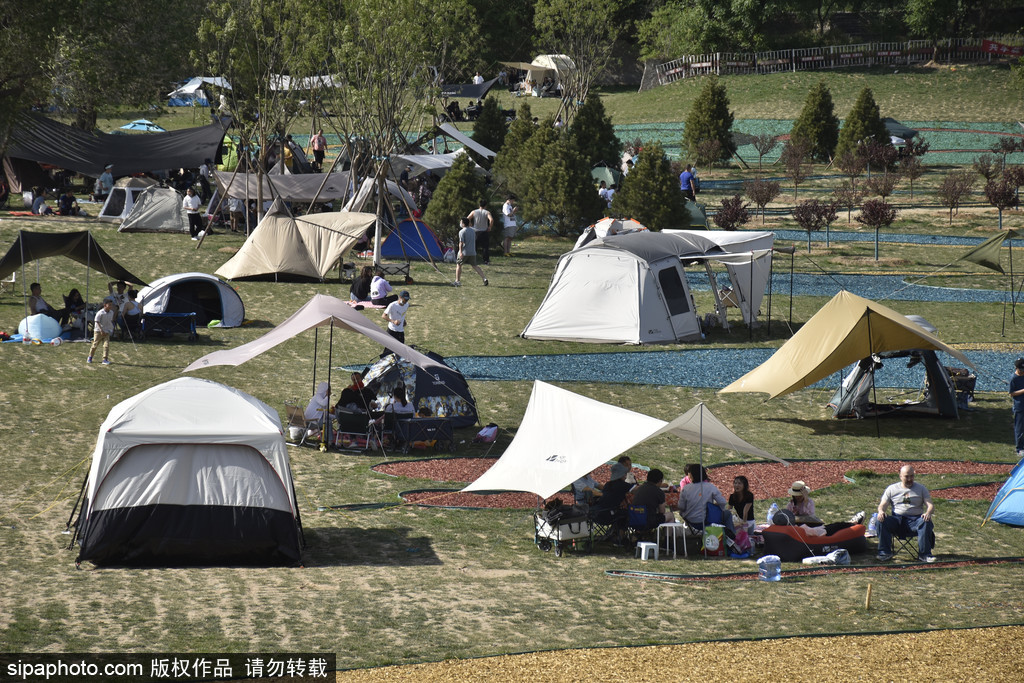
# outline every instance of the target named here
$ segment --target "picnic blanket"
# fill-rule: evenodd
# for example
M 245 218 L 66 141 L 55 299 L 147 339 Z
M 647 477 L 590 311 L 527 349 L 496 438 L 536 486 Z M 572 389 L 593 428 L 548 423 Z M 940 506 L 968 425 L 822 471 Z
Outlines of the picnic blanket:
M 384 306 L 375 304 L 370 301 L 355 301 L 350 299 L 347 302 L 349 306 L 355 308 L 360 306 L 365 309 L 367 308 L 380 309 L 386 308 Z

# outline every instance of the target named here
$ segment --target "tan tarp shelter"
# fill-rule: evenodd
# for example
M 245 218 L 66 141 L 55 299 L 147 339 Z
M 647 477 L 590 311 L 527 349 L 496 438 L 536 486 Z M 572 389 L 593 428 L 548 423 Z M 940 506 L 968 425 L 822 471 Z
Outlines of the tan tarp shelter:
M 641 442 L 662 434 L 670 434 L 694 443 L 717 446 L 780 462 L 784 461 L 742 440 L 718 420 L 704 404 L 699 404 L 670 422 L 604 403 L 536 380 L 526 412 L 513 440 L 499 460 L 480 477 L 462 490 L 467 492 L 493 490 L 526 491 L 547 499 L 573 481 Z
M 345 253 L 363 236 L 376 219 L 374 214 L 351 212 L 335 212 L 311 214 L 292 218 L 275 203 L 236 254 L 215 272 L 223 279 L 256 278 L 283 276 L 323 280 L 340 262 Z
M 417 366 L 426 370 L 436 367 L 451 370 L 444 363 L 433 360 L 428 356 L 398 341 L 364 315 L 337 298 L 317 293 L 290 317 L 262 336 L 248 343 L 235 348 L 216 351 L 202 357 L 185 368 L 184 373 L 206 367 L 221 365 L 237 366 L 305 331 L 315 328 L 329 326 L 359 333 L 367 337 Z
M 922 327 L 905 316 L 887 307 L 845 291 L 840 291 L 764 363 L 721 390 L 722 393 L 735 392 L 767 393 L 773 398 L 804 388 L 833 373 L 880 352 L 914 349 L 944 351 L 971 367 L 975 367 L 962 353 L 946 345 Z

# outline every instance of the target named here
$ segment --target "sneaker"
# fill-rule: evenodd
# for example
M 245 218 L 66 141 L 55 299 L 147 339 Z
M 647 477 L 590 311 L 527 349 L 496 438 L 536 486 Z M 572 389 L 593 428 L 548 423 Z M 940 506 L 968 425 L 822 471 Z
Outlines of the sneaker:
M 93 362 L 93 358 L 92 356 L 88 356 L 86 362 L 88 363 L 86 364 L 91 364 Z
M 461 282 L 459 281 L 455 281 L 453 284 L 454 287 L 461 287 Z
M 201 230 L 197 235 L 197 238 L 203 238 L 206 236 L 206 232 L 205 230 Z
M 861 511 L 856 514 L 850 518 L 849 522 L 853 524 L 861 524 L 865 518 L 865 512 Z
M 876 559 L 881 562 L 890 561 L 894 556 L 890 553 L 884 552 L 880 552 L 876 555 Z
M 484 286 L 488 286 L 489 284 L 489 280 L 486 278 L 484 278 L 483 281 Z
M 923 555 L 919 556 L 919 561 L 926 563 L 935 563 L 937 558 L 934 556 L 929 554 L 927 555 Z
M 198 237 L 193 237 L 192 236 L 191 241 L 198 241 Z
M 108 360 L 110 359 L 104 359 L 102 362 L 103 365 L 111 365 L 111 362 Z

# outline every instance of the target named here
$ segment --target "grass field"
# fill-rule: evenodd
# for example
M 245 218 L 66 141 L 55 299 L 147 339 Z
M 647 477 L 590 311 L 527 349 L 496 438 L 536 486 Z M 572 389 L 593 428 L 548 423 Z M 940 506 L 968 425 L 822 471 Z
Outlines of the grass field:
M 76 569 L 63 529 L 87 467 L 100 424 L 114 403 L 180 375 L 181 368 L 205 353 L 255 339 L 318 292 L 345 297 L 348 284 L 238 282 L 250 324 L 238 329 L 202 330 L 197 345 L 178 338 L 114 344 L 112 367 L 85 366 L 86 344 L 0 346 L 4 371 L 0 394 L 1 432 L 9 445 L 0 476 L 0 649 L 7 651 L 327 651 L 337 653 L 340 667 L 362 667 L 552 648 L 683 642 L 721 638 L 947 628 L 1024 622 L 1019 565 L 1008 564 L 922 571 L 793 578 L 774 585 L 750 581 L 673 584 L 612 578 L 604 570 L 653 568 L 609 547 L 557 559 L 536 549 L 529 510 L 435 510 L 400 504 L 399 491 L 447 484 L 389 477 L 369 469 L 385 456 L 289 449 L 308 546 L 301 568 L 234 568 Z M 839 460 L 897 458 L 1007 462 L 1013 459 L 1010 405 L 1004 394 L 980 394 L 974 410 L 957 420 L 835 421 L 825 407 L 829 392 L 804 391 L 766 403 L 759 395 L 717 394 L 718 389 L 574 382 L 567 389 L 666 420 L 702 401 L 743 438 L 782 457 Z M 518 337 L 546 291 L 556 259 L 571 243 L 538 235 L 516 244 L 514 259 L 496 258 L 487 270 L 492 286 L 450 287 L 454 266 L 414 266 L 408 341 L 446 355 L 516 355 L 616 351 L 622 348 L 524 340 Z M 62 231 L 89 227 L 109 254 L 146 279 L 175 272 L 216 270 L 242 242 L 238 236 L 213 234 L 198 251 L 182 236 L 121 234 L 109 225 L 90 220 L 29 220 L 0 215 L 0 245 L 10 245 L 19 229 Z M 312 389 L 314 335 L 310 332 L 238 368 L 213 368 L 196 374 L 249 392 L 280 410 L 287 399 L 306 401 Z M 937 553 L 943 561 L 1024 555 L 1022 530 L 981 523 L 988 502 L 937 500 Z M 870 243 L 823 246 L 817 237 L 810 259 L 798 248 L 795 267 L 810 273 L 818 260 L 846 272 L 930 272 L 953 261 L 962 248 L 885 244 L 882 261 L 874 262 Z M 997 304 L 896 304 L 897 311 L 920 313 L 937 323 L 945 342 L 985 342 L 1007 349 L 1024 348 L 1023 321 L 1000 333 L 1002 307 Z M 522 417 L 532 383 L 472 382 L 482 423 L 495 422 L 503 429 L 492 455 L 505 449 Z M 830 522 L 873 507 L 892 477 L 850 471 L 852 482 L 814 492 L 820 513 Z M 927 210 L 904 217 L 891 230 L 985 236 L 993 232 L 994 210 L 971 209 L 947 227 L 943 210 Z M 51 304 L 72 287 L 85 288 L 85 267 L 59 257 L 32 263 L 24 277 L 41 282 Z M 631 451 L 635 463 L 664 469 L 674 479 L 699 454 L 695 446 L 660 437 Z M 608 94 L 616 119 L 635 101 L 635 120 L 679 120 L 662 98 L 694 87 L 689 83 L 642 95 Z M 913 117 L 961 120 L 988 120 L 969 110 L 971 97 L 950 95 L 954 80 L 931 84 L 945 96 Z M 753 561 L 681 559 L 656 563 L 656 571 L 713 575 L 754 569 Z M 779 346 L 790 333 L 776 310 L 770 336 L 749 342 L 745 330 L 711 334 L 703 346 Z M 334 348 L 335 366 L 366 363 L 379 351 L 363 338 L 338 335 Z M 891 98 L 908 85 L 874 74 L 843 74 L 837 101 L 853 100 L 861 78 Z M 12 330 L 25 312 L 20 294 L 0 294 L 0 329 Z M 1002 72 L 969 68 L 965 89 L 980 95 Z M 984 477 L 930 474 L 919 479 L 930 488 L 977 482 Z M 794 321 L 806 321 L 825 300 L 803 296 L 794 302 Z M 986 104 L 1005 115 L 1019 102 L 997 86 Z M 482 455 L 469 429 L 459 434 L 459 455 Z M 339 505 L 382 502 L 394 505 L 362 511 L 319 510 Z M 952 278 L 983 272 L 975 266 L 960 263 L 940 275 Z M 103 275 L 88 275 L 93 301 L 106 289 Z M 735 462 L 733 454 L 707 448 L 708 463 Z M 876 599 L 872 610 L 863 609 L 864 592 L 870 582 Z M 769 218 L 771 225 L 794 227 L 783 218 Z M 757 501 L 759 518 L 769 502 Z M 318 378 L 327 370 L 321 355 Z

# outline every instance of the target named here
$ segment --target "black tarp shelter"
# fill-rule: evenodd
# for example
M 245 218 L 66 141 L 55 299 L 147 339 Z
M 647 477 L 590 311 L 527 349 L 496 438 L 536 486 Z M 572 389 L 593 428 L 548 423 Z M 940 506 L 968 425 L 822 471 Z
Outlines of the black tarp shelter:
M 103 273 L 112 278 L 142 285 L 146 284 L 142 279 L 128 271 L 101 248 L 89 231 L 80 231 L 65 233 L 47 233 L 27 231 L 19 231 L 17 239 L 0 261 L 0 279 L 6 278 L 27 263 L 40 259 L 53 256 L 65 256 L 88 267 Z
M 117 176 L 182 168 L 197 168 L 206 158 L 215 159 L 225 131 L 225 126 L 217 123 L 201 127 L 167 132 L 132 135 L 123 135 L 83 131 L 37 114 L 25 114 L 13 128 L 4 154 L 8 157 L 46 164 L 94 177 L 101 175 L 106 164 L 114 164 L 113 172 Z
M 446 98 L 458 98 L 483 99 L 486 94 L 494 85 L 499 79 L 495 78 L 480 84 L 448 84 L 441 86 L 440 96 Z

